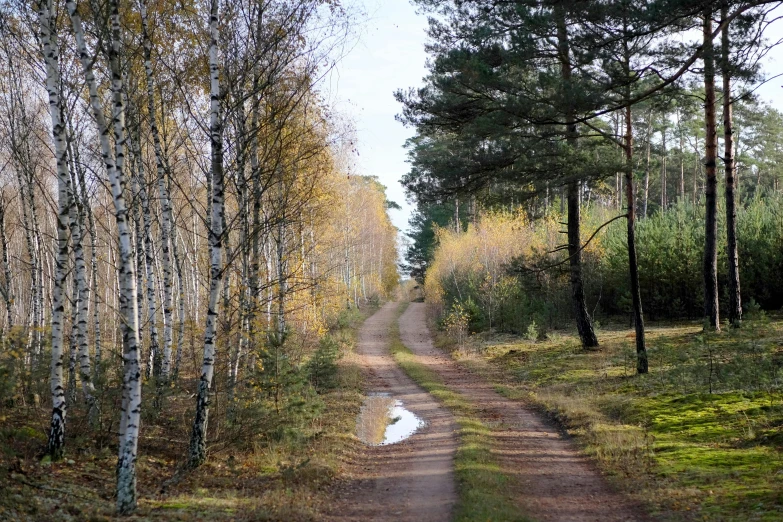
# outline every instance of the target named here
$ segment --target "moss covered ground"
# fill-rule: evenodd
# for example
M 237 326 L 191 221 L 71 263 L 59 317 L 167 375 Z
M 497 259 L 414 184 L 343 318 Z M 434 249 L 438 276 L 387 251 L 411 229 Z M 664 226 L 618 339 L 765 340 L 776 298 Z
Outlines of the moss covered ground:
M 648 506 L 651 513 L 665 520 L 717 520 L 722 521 L 783 520 L 783 319 L 762 317 L 747 321 L 740 330 L 724 328 L 722 333 L 704 334 L 700 323 L 652 324 L 647 337 L 650 365 L 649 375 L 636 375 L 633 331 L 623 326 L 604 327 L 599 332 L 600 350 L 583 351 L 574 336 L 552 331 L 545 340 L 536 342 L 508 336 L 477 335 L 458 349 L 441 340 L 462 363 L 493 381 L 498 391 L 511 398 L 530 402 L 553 418 L 577 438 L 586 452 L 592 455 L 617 486 Z

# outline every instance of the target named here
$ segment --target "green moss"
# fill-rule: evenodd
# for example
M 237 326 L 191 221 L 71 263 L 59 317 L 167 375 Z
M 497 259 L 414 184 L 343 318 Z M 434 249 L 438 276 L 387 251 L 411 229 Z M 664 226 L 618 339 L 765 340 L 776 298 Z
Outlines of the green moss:
M 650 328 L 647 335 L 651 374 L 642 377 L 634 374 L 635 354 L 630 330 L 618 329 L 603 331 L 600 352 L 582 352 L 573 338 L 561 337 L 554 341 L 532 343 L 522 340 L 493 345 L 484 338 L 485 356 L 470 366 L 495 381 L 497 391 L 510 399 L 530 401 L 561 421 L 619 486 L 649 506 L 651 510 L 673 520 L 704 519 L 734 521 L 783 519 L 783 351 L 780 347 L 783 320 L 747 321 L 743 328 L 718 334 L 703 334 L 699 325 L 672 325 Z

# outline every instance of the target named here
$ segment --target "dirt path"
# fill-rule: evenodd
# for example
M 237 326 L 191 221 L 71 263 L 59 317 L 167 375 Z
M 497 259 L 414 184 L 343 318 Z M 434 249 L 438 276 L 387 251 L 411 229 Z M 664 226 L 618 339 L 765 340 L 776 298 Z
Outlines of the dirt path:
M 535 520 L 546 521 L 599 521 L 606 522 L 647 520 L 643 512 L 618 493 L 612 491 L 590 461 L 579 453 L 574 444 L 525 406 L 500 396 L 485 382 L 475 375 L 462 369 L 448 356 L 434 347 L 425 320 L 425 304 L 412 302 L 400 319 L 400 330 L 403 343 L 417 355 L 419 362 L 426 364 L 441 375 L 446 385 L 464 394 L 479 407 L 484 421 L 504 427 L 496 450 L 500 456 L 502 466 L 507 473 L 518 476 L 516 491 L 510 492 L 518 500 L 524 512 Z
M 457 497 L 453 472 L 453 460 L 457 445 L 456 428 L 452 415 L 435 401 L 430 395 L 414 384 L 396 364 L 389 353 L 389 329 L 396 317 L 397 303 L 388 303 L 366 321 L 359 333 L 358 352 L 368 379 L 368 392 L 387 392 L 394 398 L 402 401 L 404 406 L 424 420 L 428 425 L 405 441 L 385 446 L 365 447 L 353 459 L 354 476 L 340 488 L 338 501 L 330 514 L 330 519 L 345 521 L 425 521 L 438 522 L 450 520 Z

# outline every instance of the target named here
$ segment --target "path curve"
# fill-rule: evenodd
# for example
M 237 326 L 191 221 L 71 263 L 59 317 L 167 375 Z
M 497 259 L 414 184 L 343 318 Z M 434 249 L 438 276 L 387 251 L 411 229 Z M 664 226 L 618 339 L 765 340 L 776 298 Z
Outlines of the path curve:
M 365 372 L 368 392 L 385 392 L 402 401 L 404 406 L 427 422 L 427 426 L 403 442 L 386 446 L 366 447 L 353 459 L 354 478 L 344 484 L 329 519 L 344 521 L 420 521 L 443 522 L 450 520 L 457 497 L 453 471 L 454 457 L 457 448 L 456 425 L 452 415 L 430 395 L 415 384 L 397 365 L 389 353 L 389 330 L 397 316 L 398 303 L 387 303 L 377 312 L 365 321 L 359 332 L 357 351 Z
M 525 514 L 535 520 L 585 522 L 590 521 L 613 522 L 647 520 L 647 516 L 627 499 L 611 489 L 592 463 L 578 451 L 573 442 L 564 437 L 537 414 L 523 404 L 505 398 L 494 391 L 490 385 L 474 374 L 461 368 L 447 355 L 434 347 L 426 322 L 426 304 L 412 302 L 400 319 L 400 329 L 402 342 L 416 354 L 418 360 L 440 374 L 446 385 L 468 397 L 478 408 L 484 421 L 502 427 L 502 435 L 497 442 L 495 451 L 505 472 L 516 476 L 516 491 L 511 492 Z

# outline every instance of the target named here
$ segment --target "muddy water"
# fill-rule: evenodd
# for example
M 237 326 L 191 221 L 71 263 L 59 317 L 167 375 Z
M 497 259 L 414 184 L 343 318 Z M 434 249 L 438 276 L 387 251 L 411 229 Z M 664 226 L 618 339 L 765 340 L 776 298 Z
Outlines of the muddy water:
M 357 422 L 357 435 L 365 444 L 376 446 L 398 443 L 408 438 L 425 425 L 423 420 L 404 407 L 402 401 L 395 399 L 386 393 L 371 393 L 366 398 L 361 408 Z

